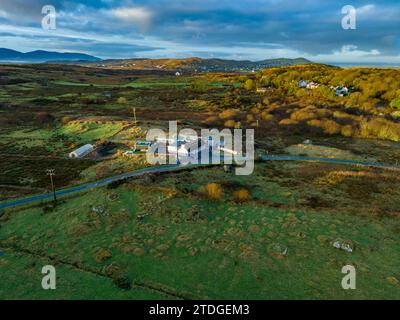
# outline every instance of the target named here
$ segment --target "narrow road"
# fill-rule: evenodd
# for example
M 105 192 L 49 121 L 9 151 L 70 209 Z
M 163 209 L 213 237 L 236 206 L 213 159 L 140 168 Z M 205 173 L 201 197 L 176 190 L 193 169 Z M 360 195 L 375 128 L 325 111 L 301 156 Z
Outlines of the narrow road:
M 167 172 L 176 170 L 185 167 L 185 165 L 176 164 L 174 165 L 167 165 L 148 168 L 126 173 L 108 178 L 103 179 L 95 182 L 68 188 L 59 190 L 56 193 L 57 196 L 62 196 L 102 186 L 107 185 L 113 182 L 128 178 L 141 176 L 147 173 L 162 172 Z M 293 156 L 284 156 L 264 155 L 259 158 L 265 161 L 305 161 L 353 165 L 387 169 L 396 169 L 400 170 L 400 166 L 390 165 L 379 163 L 351 160 L 328 158 Z M 52 193 L 47 193 L 9 202 L 0 203 L 0 209 L 15 207 L 20 205 L 32 203 L 45 200 L 52 199 L 53 195 Z
M 171 171 L 184 167 L 181 165 L 164 165 L 166 166 L 154 167 L 144 169 L 126 173 L 108 178 L 103 179 L 98 181 L 86 184 L 68 188 L 59 190 L 56 193 L 57 196 L 61 196 L 66 195 L 77 192 L 82 191 L 101 186 L 107 185 L 113 182 L 121 180 L 127 178 L 140 176 L 149 173 Z M 54 193 L 46 193 L 22 199 L 4 203 L 0 203 L 0 209 L 3 209 L 31 203 L 45 200 L 52 199 Z

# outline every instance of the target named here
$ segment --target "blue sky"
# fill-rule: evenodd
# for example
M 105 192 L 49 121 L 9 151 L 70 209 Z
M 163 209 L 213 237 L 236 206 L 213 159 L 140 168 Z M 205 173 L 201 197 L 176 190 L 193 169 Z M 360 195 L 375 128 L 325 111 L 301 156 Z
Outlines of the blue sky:
M 84 52 L 103 58 L 166 57 L 185 57 L 192 56 L 258 60 L 282 57 L 305 57 L 318 62 L 341 63 L 381 63 L 400 64 L 400 1 L 396 0 L 258 0 L 91 0 L 84 1 L 67 0 L 0 0 L 0 46 L 22 51 L 43 50 Z M 41 10 L 43 5 L 53 5 L 57 11 L 57 30 L 43 30 L 41 26 L 42 15 Z M 357 10 L 357 30 L 343 30 L 341 22 L 343 15 L 341 11 L 344 5 L 353 5 Z

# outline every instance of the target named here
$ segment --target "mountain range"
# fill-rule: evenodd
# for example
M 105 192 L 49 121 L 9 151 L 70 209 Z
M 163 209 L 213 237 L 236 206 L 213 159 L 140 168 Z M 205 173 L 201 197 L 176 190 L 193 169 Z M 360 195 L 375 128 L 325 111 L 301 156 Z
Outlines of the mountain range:
M 14 50 L 4 48 L 0 48 L 0 61 L 7 62 L 32 63 L 52 62 L 65 61 L 100 61 L 101 59 L 90 55 L 79 53 L 59 52 L 55 52 L 40 50 L 33 51 L 24 53 Z
M 55 52 L 39 50 L 24 53 L 12 49 L 0 48 L 0 62 L 15 63 L 47 63 L 70 64 L 76 64 L 94 67 L 117 69 L 140 70 L 177 70 L 193 72 L 248 72 L 261 70 L 267 68 L 285 66 L 308 64 L 313 63 L 305 58 L 289 59 L 285 58 L 275 59 L 268 59 L 260 61 L 219 59 L 215 58 L 209 59 L 198 58 L 198 57 L 178 59 L 148 59 L 144 58 L 130 59 L 112 59 L 104 60 L 87 54 L 68 52 Z

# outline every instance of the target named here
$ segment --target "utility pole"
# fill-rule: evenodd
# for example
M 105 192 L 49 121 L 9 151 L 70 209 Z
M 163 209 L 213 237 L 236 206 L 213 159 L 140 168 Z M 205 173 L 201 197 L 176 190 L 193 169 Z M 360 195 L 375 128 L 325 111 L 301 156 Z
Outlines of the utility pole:
M 137 108 L 133 107 L 134 122 L 135 126 L 137 126 L 136 110 L 136 109 Z
M 46 172 L 49 177 L 50 175 L 51 184 L 52 188 L 53 196 L 54 207 L 56 204 L 56 200 L 57 202 L 55 188 L 54 184 L 53 177 L 55 174 L 55 169 L 47 169 Z

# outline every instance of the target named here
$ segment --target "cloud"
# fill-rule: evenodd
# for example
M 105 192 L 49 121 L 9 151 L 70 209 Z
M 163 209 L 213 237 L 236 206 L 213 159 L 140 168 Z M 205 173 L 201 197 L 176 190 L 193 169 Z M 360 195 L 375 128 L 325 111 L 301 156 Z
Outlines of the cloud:
M 374 12 L 376 10 L 376 6 L 373 4 L 368 4 L 363 6 L 362 6 L 356 9 L 358 15 L 370 14 Z
M 99 57 L 126 57 L 137 56 L 148 57 L 201 55 L 205 57 L 214 56 L 259 60 L 271 57 L 290 57 L 303 56 L 321 61 L 343 60 L 354 61 L 358 59 L 396 60 L 400 47 L 400 4 L 397 0 L 353 0 L 354 5 L 357 9 L 357 30 L 342 30 L 341 25 L 342 16 L 341 8 L 349 2 L 345 0 L 326 1 L 314 0 L 243 0 L 239 1 L 225 0 L 148 0 L 0 0 L 0 32 L 7 33 L 7 37 L 1 34 L 2 46 L 29 50 L 40 49 L 50 46 L 55 50 L 88 50 Z M 41 5 L 49 3 L 55 5 L 57 12 L 57 30 L 46 33 L 41 30 Z M 117 49 L 120 44 L 124 49 Z M 14 33 L 14 41 L 10 35 Z
M 117 18 L 129 24 L 133 24 L 138 26 L 143 33 L 149 30 L 151 26 L 154 15 L 152 11 L 144 7 L 122 7 L 110 10 L 108 13 Z

